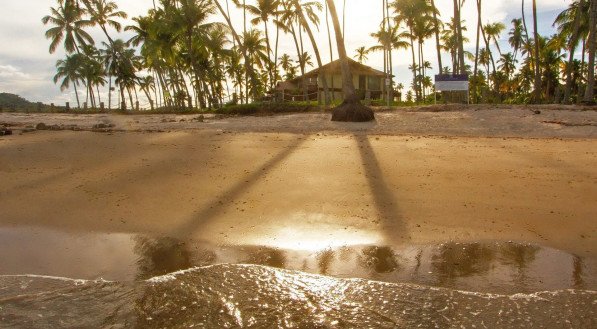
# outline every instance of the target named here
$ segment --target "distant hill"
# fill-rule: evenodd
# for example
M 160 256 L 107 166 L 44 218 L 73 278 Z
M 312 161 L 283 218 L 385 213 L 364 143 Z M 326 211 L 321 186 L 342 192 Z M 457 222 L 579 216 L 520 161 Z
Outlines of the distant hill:
M 11 109 L 33 108 L 37 105 L 17 95 L 8 93 L 0 93 L 0 108 Z

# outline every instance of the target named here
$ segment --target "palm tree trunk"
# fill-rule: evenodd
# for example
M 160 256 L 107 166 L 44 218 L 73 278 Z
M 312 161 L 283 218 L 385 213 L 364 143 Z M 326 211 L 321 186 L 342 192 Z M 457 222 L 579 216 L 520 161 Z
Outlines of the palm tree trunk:
M 454 16 L 458 41 L 457 45 L 458 47 L 458 66 L 460 75 L 465 73 L 464 57 L 462 29 L 460 13 L 461 5 L 459 0 L 454 0 Z
M 270 78 L 269 85 L 272 86 L 273 82 L 273 73 L 271 55 L 272 51 L 271 50 L 269 34 L 268 30 L 268 26 L 266 21 L 264 21 L 265 33 L 266 40 L 267 52 L 268 61 L 267 66 Z
M 111 46 L 112 44 L 113 46 L 113 41 L 107 32 L 106 27 L 105 29 L 105 25 L 101 24 L 103 25 L 100 25 L 100 26 L 102 30 L 106 36 Z
M 109 86 L 108 103 L 108 109 L 111 109 L 111 102 L 112 96 L 111 98 L 112 92 L 112 77 L 110 73 L 108 74 L 109 80 Z
M 386 105 L 390 106 L 394 98 L 393 95 L 393 63 L 392 54 L 393 46 L 391 42 L 390 42 L 388 51 L 389 69 L 388 80 L 389 78 L 390 84 L 385 86 L 388 90 L 388 104 Z M 388 20 L 388 30 L 392 32 L 392 28 L 389 11 L 389 5 L 387 0 L 385 8 L 386 12 L 386 17 Z M 440 58 L 440 62 L 441 64 L 441 60 Z
M 326 78 L 322 69 L 323 65 L 317 44 L 311 29 L 306 19 L 298 1 L 294 3 L 294 4 L 299 16 L 301 23 L 307 32 L 313 47 L 316 57 L 318 64 L 319 70 L 319 79 L 322 84 L 324 91 L 324 105 L 327 106 L 330 102 L 329 91 Z
M 485 27 L 481 26 L 481 33 L 483 37 L 485 45 L 486 45 L 486 49 L 490 57 L 491 62 L 492 66 L 492 71 L 495 75 L 496 69 L 494 58 L 491 50 L 489 46 L 489 40 L 485 33 L 484 28 Z
M 409 36 L 410 41 L 412 57 L 412 63 L 413 83 L 413 87 L 415 90 L 415 96 L 417 101 L 421 100 L 420 99 L 417 84 L 416 64 L 416 60 L 414 46 L 414 41 L 412 35 L 412 26 L 410 29 L 410 38 Z
M 148 90 L 147 90 L 149 87 L 145 88 L 141 88 L 142 90 L 145 94 L 150 104 L 151 111 L 152 110 L 154 110 L 154 106 L 153 101 Z
M 343 36 L 336 10 L 333 0 L 325 0 L 328 4 L 334 27 L 341 66 L 344 97 L 343 104 L 333 110 L 332 119 L 334 121 L 369 121 L 374 120 L 374 115 L 372 110 L 362 105 L 355 91 L 354 84 L 349 61 L 346 52 Z
M 435 7 L 434 0 L 431 0 L 431 4 L 433 12 L 434 23 L 436 44 L 437 56 L 438 60 L 439 72 L 441 74 L 443 74 L 443 70 L 441 54 L 441 47 L 439 35 L 439 27 L 436 10 L 437 8 Z
M 563 99 L 562 103 L 566 104 L 570 104 L 570 99 L 572 80 L 572 75 L 573 59 L 575 51 L 577 45 L 580 23 L 580 19 L 583 11 L 579 9 L 583 7 L 584 0 L 579 0 L 578 7 L 574 20 L 574 25 L 573 32 L 570 38 L 568 45 L 569 54 L 568 63 L 566 67 L 566 81 Z
M 73 83 L 75 91 L 76 98 L 77 102 L 77 108 L 80 109 L 80 103 L 78 93 L 77 87 L 77 83 L 75 80 Z
M 540 68 L 539 45 L 539 37 L 537 23 L 537 17 L 536 0 L 533 0 L 532 5 L 533 3 L 533 15 L 534 37 L 535 41 L 534 42 L 535 71 L 534 88 L 534 94 L 535 102 L 540 102 L 541 98 L 541 83 Z
M 480 31 L 482 23 L 481 10 L 482 0 L 476 0 L 478 17 L 476 37 L 476 47 L 475 54 L 474 69 L 473 76 L 474 74 L 473 83 L 473 91 L 474 103 L 478 103 L 477 83 L 478 71 L 478 62 L 480 43 Z
M 275 43 L 274 60 L 274 69 L 273 67 L 274 73 L 274 80 L 272 83 L 272 88 L 274 88 L 277 81 L 278 75 L 278 59 L 279 41 L 280 28 L 276 23 L 276 39 Z M 276 17 L 276 22 L 278 19 L 278 17 Z
M 245 62 L 245 103 L 248 104 L 249 100 L 249 69 L 246 67 L 251 65 L 248 61 L 248 58 L 246 54 L 246 50 L 245 49 L 245 54 L 243 55 Z M 243 0 L 243 35 L 244 37 L 247 33 L 247 23 L 246 4 L 246 0 Z M 252 83 L 255 83 L 254 76 L 252 73 L 251 78 Z M 243 47 L 239 40 L 237 38 L 233 38 L 239 42 L 239 47 Z M 229 22 L 229 26 L 231 25 Z M 252 71 L 252 66 L 251 69 Z
M 342 28 L 342 34 L 344 37 L 345 33 L 345 24 L 346 4 L 346 0 L 344 0 L 343 3 L 343 11 Z
M 329 9 L 326 1 L 325 5 L 326 15 L 326 25 L 328 37 L 328 41 L 330 54 L 330 63 L 333 62 L 333 50 L 331 36 L 329 22 Z M 334 87 L 334 76 L 332 73 L 331 77 L 332 99 L 334 99 L 335 92 Z
M 96 90 L 98 98 L 98 103 L 102 104 L 101 103 L 101 97 L 99 88 L 99 84 L 97 85 L 96 86 Z
M 584 98 L 584 102 L 590 103 L 594 103 L 595 70 L 595 61 L 597 29 L 597 1 L 593 0 L 590 1 L 589 34 L 589 42 L 588 47 L 589 49 L 588 66 L 587 83 Z
M 119 83 L 120 95 L 120 99 L 121 104 L 119 104 L 121 110 L 126 110 L 126 101 L 124 93 L 124 88 L 122 85 L 122 83 Z
M 131 110 L 135 109 L 133 103 L 134 105 L 133 101 L 132 96 L 130 89 L 130 87 L 127 87 L 127 92 L 129 96 Z

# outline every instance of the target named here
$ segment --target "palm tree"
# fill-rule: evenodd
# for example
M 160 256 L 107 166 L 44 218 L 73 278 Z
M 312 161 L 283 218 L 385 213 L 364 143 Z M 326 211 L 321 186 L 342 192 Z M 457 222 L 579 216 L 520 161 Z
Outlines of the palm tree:
M 280 65 L 284 71 L 286 80 L 291 80 L 294 76 L 296 72 L 295 65 L 294 67 L 293 61 L 289 55 L 287 54 L 283 54 L 280 58 Z
M 575 50 L 579 43 L 582 43 L 582 48 L 581 55 L 582 61 L 579 66 L 581 70 L 581 76 L 583 75 L 585 58 L 586 42 L 589 32 L 589 16 L 583 13 L 590 13 L 590 4 L 583 0 L 576 0 L 571 3 L 568 8 L 559 13 L 554 21 L 554 26 L 557 26 L 558 34 L 568 39 L 567 49 L 569 50 L 569 58 L 568 63 L 572 63 Z M 570 102 L 571 84 L 574 79 L 572 79 L 572 73 L 574 65 L 569 65 L 565 67 L 566 74 L 566 83 L 563 102 Z M 584 95 L 577 91 L 577 99 L 580 100 Z
M 441 47 L 440 40 L 439 36 L 442 28 L 443 28 L 443 24 L 440 19 L 438 19 L 439 12 L 436 7 L 434 3 L 434 0 L 430 0 L 432 1 L 430 3 L 433 15 L 434 31 L 436 43 L 437 59 L 438 61 L 439 73 L 443 75 L 442 68 Z
M 456 25 L 457 44 L 458 50 L 458 67 L 460 75 L 465 73 L 465 69 L 464 56 L 465 56 L 463 48 L 464 42 L 462 30 L 463 30 L 460 12 L 462 7 L 463 0 L 454 0 L 454 21 Z
M 330 14 L 333 22 L 336 38 L 339 56 L 341 63 L 344 99 L 343 104 L 333 109 L 332 121 L 358 121 L 358 122 L 374 120 L 374 115 L 372 110 L 362 105 L 356 93 L 354 86 L 349 60 L 346 51 L 343 37 L 335 5 L 333 0 L 326 0 L 330 10 Z
M 405 0 L 401 1 L 396 1 L 391 4 L 396 15 L 394 18 L 396 25 L 405 24 L 408 29 L 408 36 L 410 40 L 410 44 L 412 59 L 412 64 L 410 67 L 412 71 L 413 79 L 413 84 L 416 97 L 418 101 L 420 98 L 417 81 L 416 61 L 414 41 L 416 37 L 414 30 L 416 26 L 418 17 L 422 16 L 425 11 L 426 6 L 426 2 L 414 0 Z
M 518 62 L 515 58 L 512 53 L 507 53 L 500 56 L 502 57 L 497 62 L 501 64 L 497 67 L 504 73 L 505 73 L 507 78 L 510 79 L 516 68 L 516 63 Z
M 589 71 L 588 69 L 587 83 L 584 97 L 584 101 L 588 103 L 594 103 L 595 74 L 595 55 L 596 51 L 597 27 L 597 1 L 593 0 L 590 3 L 590 12 L 589 27 L 590 25 L 589 35 L 590 35 L 588 47 L 589 53 L 588 65 Z
M 140 88 L 145 94 L 150 104 L 151 111 L 152 110 L 154 109 L 154 103 L 151 97 L 150 93 L 152 90 L 155 91 L 155 81 L 153 77 L 151 76 L 146 76 L 142 78 L 140 78 L 138 83 Z
M 85 11 L 78 6 L 74 0 L 67 0 L 63 1 L 59 1 L 59 7 L 55 8 L 50 8 L 51 14 L 42 18 L 42 23 L 45 25 L 49 24 L 55 25 L 47 30 L 45 34 L 46 38 L 51 40 L 49 52 L 54 53 L 60 43 L 64 40 L 64 47 L 67 53 L 80 52 L 79 46 L 94 43 L 93 38 L 83 29 L 92 25 L 91 21 L 83 19 Z
M 514 19 L 510 22 L 512 23 L 512 28 L 509 34 L 510 36 L 508 40 L 513 50 L 513 56 L 516 57 L 518 52 L 525 40 L 524 33 L 525 35 L 522 19 Z
M 269 62 L 269 59 L 267 55 L 267 50 L 266 39 L 262 37 L 261 31 L 254 29 L 249 29 L 242 39 L 242 43 L 246 50 L 249 55 L 249 59 L 251 63 L 261 70 L 266 69 Z M 251 86 L 251 91 L 254 95 L 258 95 L 262 89 L 263 84 L 261 80 L 257 79 Z
M 534 98 L 535 102 L 540 102 L 541 96 L 541 79 L 540 68 L 541 64 L 539 50 L 539 35 L 537 25 L 537 17 L 536 0 L 532 0 L 533 10 L 533 15 L 534 37 L 534 49 L 535 65 L 534 72 L 535 70 L 534 89 Z
M 479 79 L 477 78 L 478 72 L 479 53 L 480 43 L 480 34 L 482 27 L 482 21 L 481 12 L 482 0 L 476 0 L 477 8 L 477 16 L 478 16 L 477 20 L 476 41 L 474 64 L 472 86 L 474 103 L 478 103 L 478 87 Z
M 257 0 L 257 5 L 244 5 L 248 12 L 256 16 L 251 22 L 254 26 L 262 22 L 264 26 L 265 35 L 265 39 L 267 47 L 267 54 L 268 62 L 267 66 L 270 77 L 270 87 L 273 87 L 274 79 L 273 68 L 270 63 L 272 63 L 271 56 L 272 50 L 270 42 L 269 32 L 268 27 L 268 23 L 271 15 L 272 16 L 278 15 L 279 11 L 278 8 L 280 5 L 280 0 Z
M 368 49 L 367 49 L 363 46 L 360 47 L 356 49 L 356 53 L 354 57 L 359 63 L 363 64 L 368 59 L 367 54 L 368 56 Z
M 484 29 L 486 34 L 489 41 L 490 43 L 493 38 L 493 40 L 495 45 L 498 50 L 500 56 L 501 58 L 502 54 L 499 44 L 498 40 L 500 36 L 500 35 L 505 28 L 504 24 L 500 22 L 496 22 L 494 23 L 490 23 L 485 25 Z
M 54 83 L 57 83 L 61 78 L 62 80 L 60 87 L 61 91 L 63 91 L 69 88 L 72 82 L 74 88 L 77 102 L 77 106 L 80 110 L 80 103 L 78 93 L 77 86 L 82 78 L 81 71 L 82 66 L 84 61 L 84 56 L 80 54 L 75 54 L 73 55 L 67 55 L 65 59 L 57 61 L 56 66 L 57 72 L 53 79 Z
M 122 27 L 120 23 L 115 20 L 118 18 L 127 19 L 127 14 L 122 11 L 118 11 L 118 6 L 115 2 L 104 0 L 84 0 L 84 3 L 90 16 L 91 22 L 100 26 L 100 27 L 108 39 L 110 43 L 114 42 L 107 32 L 106 26 L 112 26 L 117 32 L 120 32 Z
M 126 43 L 122 40 L 118 39 L 109 44 L 103 43 L 104 49 L 100 51 L 103 61 L 105 69 L 108 75 L 109 84 L 108 103 L 108 109 L 111 109 L 112 82 L 112 77 L 116 71 L 116 67 L 120 57 L 126 48 Z

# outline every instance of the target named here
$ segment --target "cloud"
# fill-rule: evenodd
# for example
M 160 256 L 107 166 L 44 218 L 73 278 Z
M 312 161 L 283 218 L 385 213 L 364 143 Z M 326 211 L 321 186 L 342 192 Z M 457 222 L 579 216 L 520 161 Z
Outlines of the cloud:
M 30 75 L 22 72 L 21 70 L 11 65 L 0 65 L 0 78 L 4 79 L 8 79 L 12 80 L 19 79 L 23 80 L 24 79 L 30 79 Z

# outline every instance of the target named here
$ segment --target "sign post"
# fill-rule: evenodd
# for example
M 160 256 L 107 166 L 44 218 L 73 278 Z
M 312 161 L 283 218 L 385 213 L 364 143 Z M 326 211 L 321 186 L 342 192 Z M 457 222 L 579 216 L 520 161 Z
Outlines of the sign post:
M 466 91 L 467 104 L 469 104 L 469 81 L 468 74 L 450 75 L 452 74 L 444 74 L 440 75 L 435 75 L 435 87 L 436 91 Z M 436 95 L 435 96 L 435 102 L 437 102 Z

